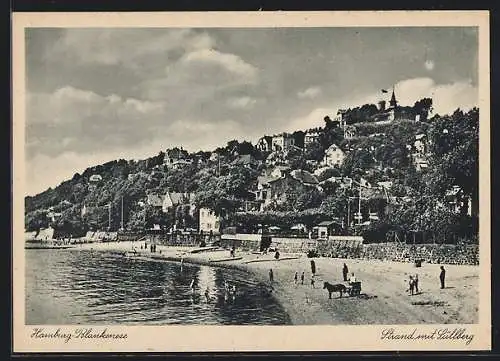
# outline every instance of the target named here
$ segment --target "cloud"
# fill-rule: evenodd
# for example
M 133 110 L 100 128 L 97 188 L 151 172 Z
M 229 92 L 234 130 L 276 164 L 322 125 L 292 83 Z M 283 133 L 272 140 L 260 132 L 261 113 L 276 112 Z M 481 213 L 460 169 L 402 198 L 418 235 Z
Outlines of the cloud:
M 36 154 L 33 158 L 26 161 L 25 165 L 26 173 L 25 191 L 26 195 L 34 195 L 43 191 L 51 187 L 55 187 L 64 180 L 71 179 L 75 173 L 82 173 L 86 168 L 117 159 L 136 159 L 144 158 L 155 155 L 162 149 L 162 145 L 158 141 L 140 148 L 107 151 L 99 151 L 89 154 L 83 154 L 76 152 L 68 151 L 52 156 L 44 154 Z
M 425 67 L 428 71 L 432 71 L 433 70 L 435 65 L 433 61 L 431 60 L 427 60 L 424 64 Z
M 88 28 L 86 29 L 65 29 L 64 33 L 52 46 L 48 47 L 44 55 L 46 59 L 54 61 L 71 61 L 76 64 L 121 65 L 136 70 L 144 69 L 146 64 L 170 60 L 181 55 L 186 52 L 213 48 L 216 44 L 215 39 L 206 33 L 190 29 L 110 29 L 102 28 L 96 29 Z
M 434 113 L 442 115 L 451 113 L 458 108 L 465 110 L 470 109 L 478 104 L 478 87 L 473 85 L 468 81 L 458 81 L 447 84 L 436 84 L 434 80 L 430 78 L 415 78 L 405 80 L 398 83 L 395 87 L 396 95 L 401 105 L 412 105 L 417 101 L 425 97 L 429 97 L 433 99 L 433 103 Z
M 166 110 L 164 103 L 130 98 L 123 99 L 117 95 L 102 96 L 90 91 L 78 89 L 67 86 L 56 90 L 52 93 L 32 93 L 28 94 L 27 111 L 27 153 L 28 157 L 38 154 L 43 154 L 51 156 L 66 151 L 75 151 L 81 153 L 91 153 L 98 149 L 126 148 L 149 141 L 164 125 L 164 117 Z
M 293 119 L 288 123 L 286 131 L 293 132 L 299 130 L 306 130 L 312 128 L 325 126 L 324 117 L 328 115 L 331 117 L 337 111 L 332 107 L 320 107 L 312 110 L 307 114 L 303 116 L 299 116 Z
M 257 100 L 251 97 L 247 96 L 243 96 L 243 97 L 230 98 L 227 102 L 227 103 L 230 108 L 239 109 L 249 109 L 254 107 L 257 102 Z
M 413 106 L 415 102 L 423 98 L 428 97 L 432 98 L 434 113 L 442 115 L 451 113 L 458 108 L 465 110 L 470 109 L 478 104 L 478 88 L 469 81 L 462 80 L 453 82 L 448 84 L 438 84 L 431 78 L 424 77 L 403 80 L 395 84 L 395 93 L 399 105 L 404 106 Z M 365 104 L 376 104 L 381 100 L 389 101 L 393 91 L 386 94 L 379 92 L 374 92 L 352 98 L 347 98 L 339 100 L 335 103 L 334 111 L 341 108 L 351 108 Z M 327 108 L 333 111 L 333 108 Z
M 170 113 L 168 104 L 164 102 L 143 100 L 134 98 L 123 98 L 115 94 L 107 95 L 100 95 L 93 92 L 66 86 L 49 93 L 32 93 L 28 94 L 26 133 L 26 155 L 27 185 L 29 194 L 34 194 L 58 183 L 89 166 L 120 158 L 144 158 L 176 145 L 192 151 L 214 149 L 232 139 L 241 140 L 259 133 L 259 129 L 248 123 L 230 119 L 213 121 L 203 118 L 187 118 L 175 117 Z M 256 100 L 248 97 L 235 98 L 235 103 L 239 106 L 248 106 Z
M 299 91 L 297 95 L 300 99 L 313 99 L 320 95 L 322 92 L 321 88 L 316 86 L 314 87 L 310 87 L 302 91 Z
M 181 59 L 181 62 L 189 64 L 204 64 L 210 66 L 218 66 L 238 76 L 243 77 L 252 83 L 256 78 L 259 71 L 255 67 L 247 63 L 240 57 L 234 54 L 222 53 L 213 49 L 204 49 L 188 53 Z
M 431 97 L 433 100 L 434 113 L 442 115 L 450 114 L 458 108 L 463 110 L 467 110 L 477 106 L 478 98 L 478 88 L 467 81 L 459 81 L 448 84 L 436 84 L 434 80 L 430 78 L 413 78 L 398 82 L 395 86 L 395 91 L 397 99 L 400 105 L 405 106 L 412 106 L 417 101 L 425 97 Z M 383 97 L 380 91 L 354 97 L 339 99 L 331 106 L 324 104 L 321 106 L 313 108 L 303 115 L 297 115 L 291 118 L 286 127 L 286 131 L 292 132 L 298 130 L 304 130 L 320 126 L 324 126 L 324 118 L 326 115 L 333 117 L 339 109 L 353 108 L 365 104 L 376 104 L 385 97 L 387 102 L 391 95 L 391 91 Z

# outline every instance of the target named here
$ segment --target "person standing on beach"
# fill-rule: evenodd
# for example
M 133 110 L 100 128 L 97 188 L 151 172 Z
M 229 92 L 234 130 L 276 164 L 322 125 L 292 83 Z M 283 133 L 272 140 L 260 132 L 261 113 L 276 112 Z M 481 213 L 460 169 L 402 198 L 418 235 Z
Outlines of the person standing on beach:
M 311 287 L 314 288 L 315 288 L 315 282 L 314 275 L 312 275 L 311 278 Z
M 304 283 L 305 275 L 304 274 L 304 270 L 301 275 L 301 285 L 305 284 Z
M 313 276 L 314 276 L 316 272 L 316 268 L 315 261 L 313 260 L 311 260 L 311 272 Z
M 415 293 L 418 294 L 419 292 L 418 281 L 419 283 L 418 274 L 415 274 L 414 279 Z
M 441 266 L 440 269 L 441 269 L 440 276 L 439 275 L 441 285 L 441 289 L 444 289 L 445 287 L 445 278 L 446 272 L 444 266 Z
M 298 282 L 298 272 L 295 272 L 294 278 L 294 282 L 296 286 Z
M 350 283 L 354 283 L 358 281 L 357 280 L 354 274 L 355 273 L 352 273 L 350 278 L 349 281 Z
M 271 283 L 275 280 L 274 279 L 273 271 L 271 268 L 269 271 L 269 279 Z
M 345 283 L 346 282 L 348 281 L 347 275 L 348 277 L 348 268 L 346 264 L 347 263 L 344 263 L 342 271 L 343 275 L 343 279 Z
M 413 276 L 410 275 L 409 278 L 409 288 L 408 290 L 413 297 L 414 294 L 414 288 L 415 284 L 414 281 Z

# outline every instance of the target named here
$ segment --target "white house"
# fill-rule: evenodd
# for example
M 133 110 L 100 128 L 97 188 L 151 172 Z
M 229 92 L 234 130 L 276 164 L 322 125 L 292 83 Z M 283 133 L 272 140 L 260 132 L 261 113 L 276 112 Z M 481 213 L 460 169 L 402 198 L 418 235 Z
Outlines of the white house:
M 339 109 L 337 112 L 336 116 L 334 117 L 334 121 L 340 122 L 339 123 L 341 127 L 345 127 L 345 121 L 344 117 L 347 111 L 343 109 Z
M 322 163 L 323 165 L 330 166 L 340 166 L 344 160 L 345 158 L 345 154 L 336 144 L 332 144 L 325 152 L 324 159 L 323 157 Z
M 269 176 L 276 178 L 279 178 L 285 176 L 285 174 L 289 172 L 291 167 L 278 165 L 279 166 L 274 167 L 270 173 L 269 172 Z
M 347 139 L 351 139 L 355 137 L 356 137 L 357 130 L 355 126 L 349 125 L 351 126 L 345 126 L 344 129 L 344 138 Z
M 204 233 L 208 233 L 212 232 L 212 233 L 216 234 L 220 233 L 220 218 L 211 210 L 207 208 L 200 208 L 199 213 L 199 231 Z
M 164 196 L 152 193 L 147 195 L 147 204 L 153 207 L 158 208 L 162 208 Z
M 94 175 L 91 175 L 89 179 L 91 183 L 92 182 L 99 182 L 103 180 L 101 179 L 103 179 L 101 175 L 97 174 L 92 174 Z
M 416 137 L 416 141 L 414 142 L 414 146 L 417 153 L 422 154 L 428 153 L 427 152 L 427 148 L 426 135 L 424 134 L 417 134 Z
M 272 150 L 272 137 L 270 136 L 264 136 L 257 141 L 256 146 L 257 149 L 264 152 L 267 152 Z
M 286 150 L 291 146 L 295 145 L 294 139 L 292 135 L 288 133 L 281 133 L 281 134 L 273 136 L 272 141 L 272 146 L 273 150 L 280 151 Z
M 167 213 L 171 207 L 182 205 L 189 205 L 194 206 L 194 193 L 183 193 L 167 192 L 163 198 L 162 207 L 162 212 Z
M 175 148 L 171 149 L 168 149 L 165 153 L 163 164 L 166 166 L 171 166 L 177 162 L 181 160 L 186 160 L 188 157 L 188 152 L 182 148 Z
M 311 146 L 313 144 L 318 141 L 320 135 L 318 132 L 314 131 L 312 132 L 307 132 L 304 137 L 304 147 L 307 148 Z

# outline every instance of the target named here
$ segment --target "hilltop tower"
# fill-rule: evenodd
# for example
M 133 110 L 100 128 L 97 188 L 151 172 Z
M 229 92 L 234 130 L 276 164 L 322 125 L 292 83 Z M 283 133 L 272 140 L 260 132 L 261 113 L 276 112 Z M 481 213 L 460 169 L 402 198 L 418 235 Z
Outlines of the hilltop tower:
M 397 102 L 395 94 L 394 87 L 392 93 L 392 94 L 389 104 L 391 108 L 396 108 L 397 106 Z

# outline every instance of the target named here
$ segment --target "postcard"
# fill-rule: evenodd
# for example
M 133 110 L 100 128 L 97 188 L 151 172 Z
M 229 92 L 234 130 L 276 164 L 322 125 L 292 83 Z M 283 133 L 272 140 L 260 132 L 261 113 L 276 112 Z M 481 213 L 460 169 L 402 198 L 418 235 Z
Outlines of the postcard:
M 487 350 L 491 348 L 490 229 L 489 12 L 482 11 L 291 12 L 138 13 L 13 13 L 13 352 L 119 352 Z

